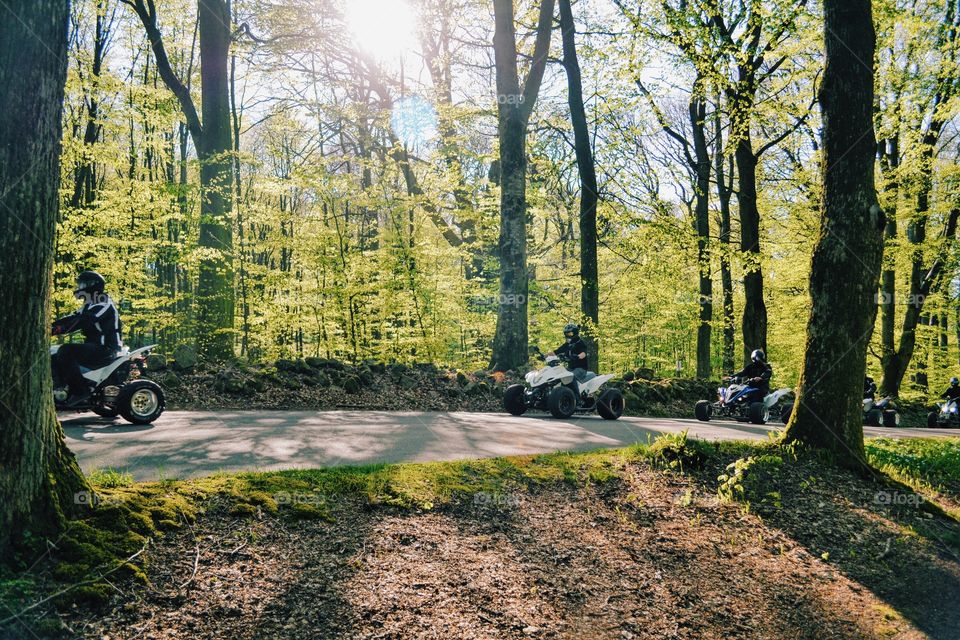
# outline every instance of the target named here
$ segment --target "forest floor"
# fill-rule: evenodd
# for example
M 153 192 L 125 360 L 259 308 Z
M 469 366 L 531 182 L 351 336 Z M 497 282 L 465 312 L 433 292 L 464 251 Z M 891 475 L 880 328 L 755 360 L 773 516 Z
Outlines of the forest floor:
M 139 484 L 109 472 L 91 478 L 101 500 L 90 517 L 76 523 L 38 563 L 24 560 L 27 573 L 0 581 L 0 604 L 13 612 L 37 606 L 0 626 L 0 638 L 251 638 L 773 638 L 958 638 L 960 610 L 960 440 L 876 440 L 867 444 L 871 462 L 886 473 L 859 479 L 817 455 L 772 444 L 702 443 L 671 435 L 652 444 L 611 451 L 471 461 L 226 475 L 191 481 Z M 69 579 L 81 585 L 44 602 Z

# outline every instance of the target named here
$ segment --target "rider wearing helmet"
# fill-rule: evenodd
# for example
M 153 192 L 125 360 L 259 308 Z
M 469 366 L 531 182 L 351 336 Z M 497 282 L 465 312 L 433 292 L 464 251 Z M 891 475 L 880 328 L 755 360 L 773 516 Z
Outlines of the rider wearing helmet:
M 752 401 L 759 401 L 770 392 L 770 381 L 773 372 L 771 367 L 766 361 L 766 355 L 762 349 L 754 349 L 751 354 L 751 362 L 739 372 L 733 374 L 732 377 L 743 379 L 751 387 L 756 390 L 750 394 Z
M 60 378 L 70 386 L 70 396 L 64 404 L 68 407 L 79 405 L 88 399 L 90 392 L 89 384 L 83 375 L 80 367 L 94 368 L 105 365 L 122 348 L 121 325 L 118 311 L 112 299 L 104 292 L 106 283 L 101 275 L 93 271 L 84 271 L 77 278 L 75 297 L 83 302 L 79 310 L 52 323 L 51 331 L 53 335 L 69 334 L 79 331 L 84 335 L 84 344 L 62 344 L 53 358 L 53 366 Z
M 953 401 L 960 397 L 960 379 L 953 377 L 950 381 L 950 386 L 940 397 L 949 401 Z
M 877 389 L 875 382 L 872 377 L 866 375 L 864 385 L 864 399 L 874 399 Z
M 564 328 L 565 343 L 547 355 L 555 355 L 567 360 L 570 368 L 579 381 L 586 374 L 588 365 L 587 354 L 587 345 L 580 336 L 580 326 L 569 322 Z

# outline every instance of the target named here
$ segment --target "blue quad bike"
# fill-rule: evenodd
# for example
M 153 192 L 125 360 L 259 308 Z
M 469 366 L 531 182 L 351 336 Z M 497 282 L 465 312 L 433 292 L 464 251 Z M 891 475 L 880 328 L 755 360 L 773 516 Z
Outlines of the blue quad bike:
M 782 389 L 769 393 L 761 401 L 751 401 L 758 388 L 749 385 L 749 379 L 729 378 L 730 386 L 718 388 L 718 397 L 717 401 L 699 400 L 695 406 L 695 417 L 701 421 L 708 421 L 714 417 L 726 418 L 761 425 L 765 425 L 775 414 L 784 424 L 788 420 L 793 408 L 793 403 L 780 403 L 782 399 L 792 393 L 792 389 Z

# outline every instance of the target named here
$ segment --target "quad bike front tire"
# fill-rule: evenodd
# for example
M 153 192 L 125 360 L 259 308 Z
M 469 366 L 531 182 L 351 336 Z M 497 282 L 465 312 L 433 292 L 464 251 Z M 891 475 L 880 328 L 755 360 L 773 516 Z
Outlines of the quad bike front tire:
M 934 411 L 928 413 L 927 420 L 927 428 L 938 428 L 938 413 Z
M 869 426 L 881 426 L 883 420 L 883 416 L 882 412 L 878 409 L 872 409 L 868 411 L 865 417 L 865 424 Z
M 793 403 L 788 403 L 782 406 L 780 417 L 783 424 L 787 424 L 793 411 L 794 405 Z
M 526 412 L 527 408 L 524 398 L 525 387 L 521 384 L 515 384 L 510 386 L 504 391 L 503 402 L 505 410 L 512 415 L 519 416 Z
M 767 423 L 769 419 L 769 408 L 762 402 L 753 402 L 748 409 L 748 417 L 750 422 L 754 424 L 763 425 Z
M 121 389 L 116 401 L 116 406 L 121 416 L 130 423 L 142 425 L 154 422 L 162 413 L 165 407 L 165 397 L 162 388 L 151 380 L 139 379 L 124 385 Z
M 900 418 L 899 413 L 895 410 L 885 410 L 882 415 L 883 427 L 899 427 L 900 423 Z
M 561 385 L 554 388 L 550 393 L 548 399 L 548 409 L 555 418 L 567 419 L 571 417 L 576 410 L 577 401 L 576 396 L 570 388 Z
M 696 403 L 695 408 L 695 416 L 698 420 L 706 422 L 710 420 L 713 412 L 712 404 L 706 400 L 701 400 Z
M 617 420 L 623 413 L 625 406 L 625 402 L 622 393 L 617 389 L 608 389 L 601 394 L 597 402 L 597 410 L 600 416 L 606 420 Z

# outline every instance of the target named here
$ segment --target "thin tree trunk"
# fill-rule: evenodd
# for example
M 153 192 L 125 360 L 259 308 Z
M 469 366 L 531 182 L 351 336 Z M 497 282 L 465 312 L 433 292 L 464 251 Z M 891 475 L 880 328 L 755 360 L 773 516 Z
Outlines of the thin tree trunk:
M 880 295 L 878 299 L 881 317 L 881 366 L 884 371 L 888 370 L 891 358 L 896 357 L 895 333 L 896 313 L 896 261 L 894 255 L 887 255 L 881 277 Z M 885 242 L 891 248 L 895 242 L 898 233 L 897 218 L 897 205 L 899 190 L 898 170 L 900 153 L 898 135 L 883 143 L 879 156 L 884 178 L 883 205 L 888 214 L 884 231 Z M 881 380 L 881 393 L 887 394 L 887 390 Z
M 61 123 L 66 74 L 68 4 L 67 0 L 36 0 L 15 4 L 16 10 L 0 3 L 0 144 L 0 265 L 10 292 L 17 292 L 18 303 L 5 305 L 0 330 L 0 375 L 5 382 L 4 401 L 0 405 L 0 557 L 8 559 L 7 549 L 27 532 L 52 533 L 64 524 L 65 517 L 76 510 L 74 494 L 87 486 L 73 455 L 68 449 L 53 406 L 49 346 L 50 289 L 55 229 L 59 202 Z
M 729 178 L 725 175 L 724 164 L 726 160 L 719 111 L 719 96 L 717 102 L 715 151 L 714 158 L 718 200 L 720 212 L 720 233 L 721 253 L 720 258 L 723 316 L 722 372 L 731 372 L 735 370 L 735 329 L 731 254 L 731 214 L 730 205 L 732 194 L 732 181 L 734 177 L 734 165 L 731 157 L 730 164 Z
M 584 104 L 581 71 L 576 50 L 575 27 L 570 0 L 559 0 L 559 8 L 563 47 L 563 62 L 568 82 L 568 98 L 581 191 L 579 212 L 580 246 L 581 312 L 587 325 L 584 334 L 589 343 L 589 364 L 594 371 L 599 369 L 599 355 L 596 343 L 592 336 L 599 321 L 599 283 L 597 249 L 597 217 L 598 189 L 595 165 Z
M 873 70 L 861 61 L 874 61 L 875 37 L 870 0 L 824 0 L 825 68 L 819 97 L 823 116 L 823 191 L 820 233 L 813 254 L 810 279 L 811 308 L 797 402 L 785 434 L 786 441 L 797 441 L 832 451 L 843 464 L 856 468 L 866 467 L 862 422 L 862 387 L 866 366 L 866 354 L 878 309 L 874 299 L 882 261 L 885 220 L 877 200 L 874 178 L 876 146 L 873 121 L 874 87 Z
M 705 129 L 706 111 L 706 100 L 699 94 L 701 81 L 699 77 L 694 86 L 688 107 L 695 155 L 694 169 L 696 182 L 694 227 L 697 235 L 697 254 L 699 297 L 698 301 L 699 317 L 696 351 L 696 376 L 701 379 L 709 379 L 711 375 L 711 344 L 713 305 L 713 283 L 711 278 L 709 204 L 711 163 Z
M 757 158 L 753 150 L 749 127 L 749 112 L 744 105 L 742 114 L 735 123 L 738 137 L 735 153 L 738 176 L 738 195 L 741 232 L 741 250 L 744 255 L 744 306 L 741 331 L 743 339 L 744 361 L 748 361 L 751 351 L 758 348 L 767 351 L 767 315 L 764 298 L 764 288 L 760 242 L 760 215 L 757 204 Z

